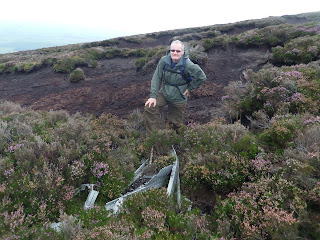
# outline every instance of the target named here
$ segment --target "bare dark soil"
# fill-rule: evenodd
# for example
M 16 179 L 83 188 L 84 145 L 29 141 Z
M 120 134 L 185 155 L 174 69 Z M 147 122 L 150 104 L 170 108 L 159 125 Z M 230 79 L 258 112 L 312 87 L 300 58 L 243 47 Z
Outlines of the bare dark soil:
M 144 103 L 149 96 L 150 82 L 153 74 L 153 70 L 147 73 L 143 73 L 136 70 L 135 62 L 138 58 L 130 57 L 128 58 L 119 58 L 99 60 L 98 68 L 83 68 L 86 76 L 86 80 L 75 83 L 68 82 L 69 75 L 54 72 L 51 66 L 46 67 L 28 74 L 8 74 L 0 75 L 0 100 L 8 100 L 36 110 L 58 110 L 63 109 L 72 113 L 79 112 L 92 114 L 99 117 L 102 113 L 110 113 L 125 119 L 134 109 L 139 109 L 143 112 Z M 192 96 L 189 100 L 185 118 L 186 121 L 195 121 L 201 123 L 205 123 L 218 116 L 223 115 L 220 108 L 221 102 L 221 98 L 224 94 L 223 88 L 231 81 L 239 80 L 244 69 L 257 69 L 265 62 L 265 57 L 268 52 L 268 48 L 244 49 L 231 47 L 228 49 L 216 49 L 208 53 L 208 59 L 206 63 L 200 66 L 206 74 L 208 79 L 200 88 L 192 92 Z
M 87 79 L 77 83 L 68 82 L 68 74 L 61 74 L 53 72 L 52 65 L 27 74 L 6 74 L 0 75 L 0 100 L 8 100 L 38 110 L 58 110 L 63 109 L 73 113 L 77 112 L 93 114 L 98 117 L 103 113 L 110 113 L 125 119 L 135 109 L 143 110 L 145 102 L 149 95 L 150 81 L 156 66 L 148 72 L 137 71 L 135 65 L 137 58 L 133 57 L 118 58 L 99 60 L 98 68 L 83 68 Z M 191 121 L 202 123 L 223 115 L 220 108 L 221 98 L 224 94 L 223 88 L 231 81 L 240 79 L 243 71 L 249 69 L 257 70 L 266 63 L 267 57 L 270 51 L 267 47 L 249 48 L 237 48 L 229 44 L 226 48 L 216 48 L 208 53 L 208 60 L 200 66 L 206 74 L 208 79 L 200 88 L 192 92 L 192 96 L 189 101 L 185 117 L 186 122 Z M 176 34 L 176 31 L 169 31 L 165 34 L 161 34 L 157 37 L 147 40 L 143 41 L 139 44 L 119 38 L 118 48 L 151 48 L 159 46 L 167 46 Z M 223 33 L 231 35 L 240 33 L 256 27 L 255 25 L 240 24 Z M 286 23 L 295 24 L 304 23 L 313 20 L 305 17 L 295 17 L 285 18 Z M 32 55 L 32 51 L 26 51 L 26 55 Z

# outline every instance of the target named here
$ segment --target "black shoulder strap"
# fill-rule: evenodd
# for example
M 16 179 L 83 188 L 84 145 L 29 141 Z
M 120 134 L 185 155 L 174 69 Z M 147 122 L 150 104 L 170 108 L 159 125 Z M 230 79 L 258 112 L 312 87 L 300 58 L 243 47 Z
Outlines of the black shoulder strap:
M 186 63 L 188 59 L 189 58 L 184 58 L 183 63 L 183 65 L 181 69 L 180 68 L 180 73 L 188 85 L 193 79 L 193 78 L 189 76 L 187 76 L 186 72 L 185 74 L 185 69 Z M 163 68 L 163 73 L 165 73 L 165 71 L 166 71 L 168 67 L 168 63 L 166 61 L 165 64 Z

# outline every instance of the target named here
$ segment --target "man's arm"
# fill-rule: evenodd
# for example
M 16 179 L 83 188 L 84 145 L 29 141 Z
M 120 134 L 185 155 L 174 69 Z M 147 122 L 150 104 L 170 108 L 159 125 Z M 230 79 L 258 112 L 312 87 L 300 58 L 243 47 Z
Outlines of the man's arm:
M 193 79 L 193 81 L 191 81 L 189 86 L 188 89 L 189 92 L 194 89 L 199 88 L 204 81 L 206 81 L 207 78 L 205 74 L 201 68 L 196 64 L 194 64 L 188 69 L 188 73 Z
M 155 108 L 156 104 L 156 100 L 161 82 L 163 71 L 164 58 L 161 58 L 159 62 L 153 76 L 151 81 L 150 98 L 146 101 L 145 106 L 151 107 L 153 105 Z
M 160 86 L 162 78 L 164 62 L 164 58 L 166 58 L 165 57 L 161 58 L 154 73 L 151 81 L 150 98 L 154 98 L 156 99 L 158 95 L 158 93 Z

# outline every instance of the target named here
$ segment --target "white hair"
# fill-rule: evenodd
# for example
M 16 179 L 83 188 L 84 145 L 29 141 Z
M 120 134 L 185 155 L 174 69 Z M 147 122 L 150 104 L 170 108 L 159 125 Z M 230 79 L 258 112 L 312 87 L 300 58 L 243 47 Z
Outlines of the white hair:
M 170 49 L 172 45 L 175 44 L 180 44 L 182 47 L 182 52 L 184 49 L 184 43 L 179 40 L 175 40 L 171 42 L 170 47 Z

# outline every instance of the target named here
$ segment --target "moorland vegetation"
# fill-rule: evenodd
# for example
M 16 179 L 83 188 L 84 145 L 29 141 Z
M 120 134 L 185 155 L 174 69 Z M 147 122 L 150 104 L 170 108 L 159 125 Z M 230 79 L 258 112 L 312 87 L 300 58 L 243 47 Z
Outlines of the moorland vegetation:
M 320 233 L 320 36 L 319 13 L 309 15 L 315 20 L 301 24 L 284 23 L 278 18 L 265 21 L 247 21 L 240 26 L 235 24 L 185 30 L 180 39 L 187 42 L 194 50 L 191 57 L 199 62 L 204 61 L 213 48 L 227 48 L 232 45 L 241 48 L 268 46 L 271 50 L 268 62 L 257 71 L 249 69 L 244 72 L 243 78 L 232 81 L 225 87 L 225 95 L 221 100 L 225 117 L 214 119 L 204 124 L 192 122 L 176 131 L 166 127 L 145 138 L 142 113 L 137 110 L 132 111 L 128 119 L 121 119 L 108 113 L 97 117 L 78 113 L 73 115 L 65 111 L 36 111 L 8 101 L 0 102 L 0 223 L 0 236 L 5 239 L 319 239 Z M 28 72 L 49 64 L 55 71 L 69 73 L 83 65 L 94 67 L 100 58 L 125 57 L 133 54 L 139 57 L 136 63 L 137 71 L 146 71 L 166 49 L 161 47 L 154 49 L 117 48 L 118 41 L 128 41 L 132 44 L 140 44 L 140 37 L 153 41 L 167 32 L 99 42 L 38 50 L 30 57 L 13 54 L 7 55 L 7 61 L 1 60 L 0 69 L 1 74 Z M 174 198 L 168 198 L 165 189 L 154 189 L 133 196 L 125 201 L 118 214 L 110 214 L 104 207 L 105 203 L 119 196 L 131 181 L 134 172 L 149 155 L 153 146 L 156 150 L 154 164 L 158 170 L 174 161 L 170 153 L 172 145 L 176 148 L 180 161 L 181 190 L 184 197 L 180 210 Z M 83 183 L 95 183 L 100 192 L 94 207 L 84 211 L 83 206 L 87 196 L 86 192 L 77 193 L 76 189 Z M 200 192 L 207 196 L 207 207 L 198 204 L 194 196 Z M 49 224 L 60 221 L 65 223 L 60 232 L 53 231 Z M 254 28 L 240 33 L 228 34 L 240 27 L 245 28 L 247 24 Z

